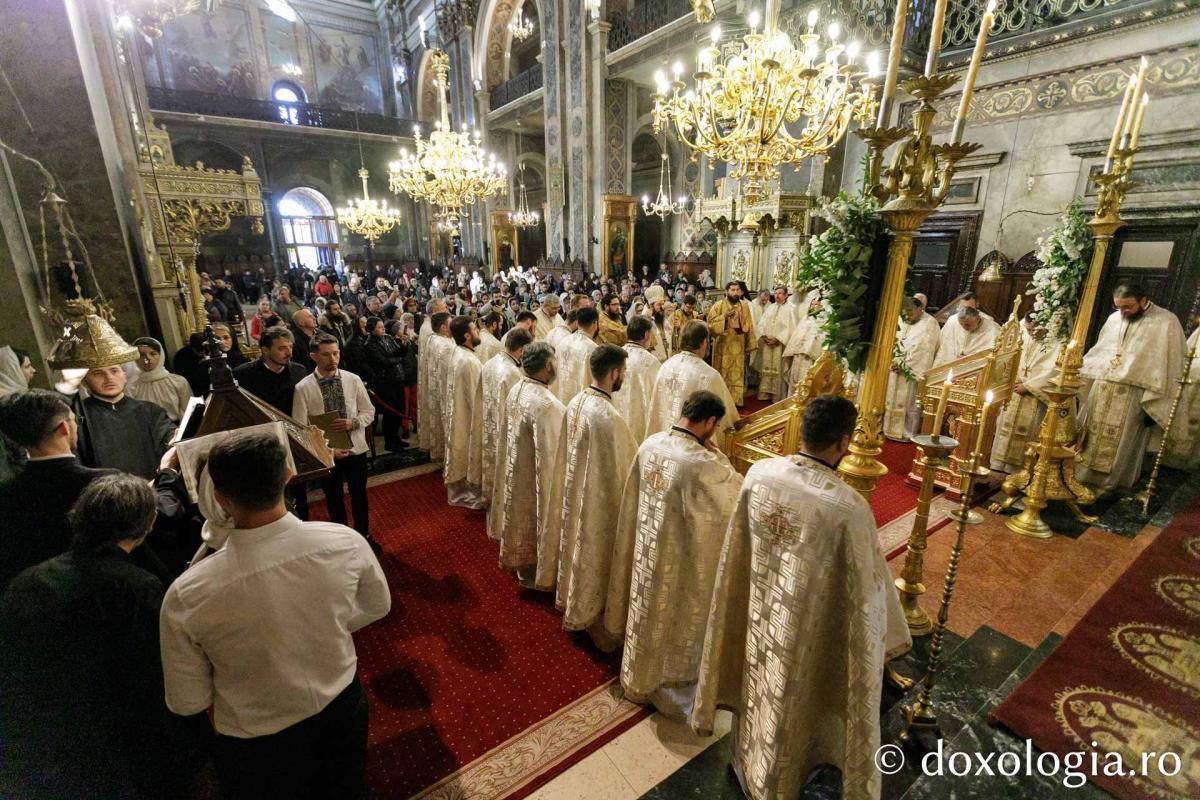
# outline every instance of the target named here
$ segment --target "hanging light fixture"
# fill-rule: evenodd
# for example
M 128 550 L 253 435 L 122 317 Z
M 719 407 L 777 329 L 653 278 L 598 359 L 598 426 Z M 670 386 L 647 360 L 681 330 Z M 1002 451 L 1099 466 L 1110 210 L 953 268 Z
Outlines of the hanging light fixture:
M 519 163 L 519 189 L 517 209 L 509 214 L 509 221 L 516 228 L 523 229 L 537 226 L 540 221 L 540 215 L 535 211 L 530 209 L 524 177 L 525 167 L 524 163 Z M 520 123 L 519 121 L 517 135 L 519 145 L 521 136 Z
M 362 185 L 362 198 L 352 198 L 346 206 L 340 208 L 336 211 L 338 223 L 353 233 L 363 236 L 371 244 L 398 224 L 400 215 L 399 210 L 390 208 L 386 200 L 376 200 L 369 196 L 368 181 L 369 173 L 365 165 L 357 114 L 355 113 L 356 133 L 360 162 L 360 169 L 357 173 Z
M 408 194 L 416 200 L 423 200 L 447 214 L 457 215 L 457 209 L 497 194 L 507 186 L 507 173 L 504 165 L 496 160 L 495 155 L 484 151 L 479 130 L 470 131 L 464 122 L 461 131 L 453 131 L 450 125 L 447 99 L 449 60 L 444 52 L 435 48 L 430 52 L 439 92 L 440 119 L 427 139 L 422 138 L 418 125 L 414 127 L 415 154 L 402 148 L 399 159 L 389 164 L 389 186 L 392 192 Z
M 711 45 L 700 49 L 693 88 L 688 89 L 682 80 L 683 64 L 676 62 L 670 83 L 661 71 L 656 76 L 657 89 L 654 96 L 653 123 L 655 133 L 672 126 L 680 140 L 695 153 L 730 164 L 729 178 L 742 181 L 742 190 L 748 205 L 762 198 L 766 182 L 776 177 L 781 164 L 800 165 L 805 158 L 826 153 L 843 137 L 851 121 L 870 121 L 875 107 L 873 78 L 877 70 L 877 54 L 867 56 L 864 67 L 857 65 L 859 43 L 842 44 L 840 26 L 835 21 L 828 26 L 824 44 L 816 31 L 817 11 L 809 12 L 807 33 L 800 35 L 798 46 L 778 26 L 778 0 L 767 0 L 765 26 L 760 34 L 758 12 L 749 13 L 750 32 L 743 36 L 740 51 L 726 58 L 722 54 L 719 26 L 712 26 Z M 788 127 L 802 120 L 804 126 L 796 133 Z
M 658 192 L 653 202 L 644 194 L 642 200 L 642 210 L 647 216 L 654 215 L 664 219 L 668 216 L 682 212 L 686 206 L 686 199 L 682 197 L 673 203 L 669 197 L 670 177 L 669 156 L 664 146 L 660 159 L 660 178 Z
M 514 14 L 508 25 L 509 31 L 517 41 L 522 42 L 526 40 L 534 33 L 535 27 L 533 21 L 524 15 L 524 4 L 522 3 L 517 9 Z

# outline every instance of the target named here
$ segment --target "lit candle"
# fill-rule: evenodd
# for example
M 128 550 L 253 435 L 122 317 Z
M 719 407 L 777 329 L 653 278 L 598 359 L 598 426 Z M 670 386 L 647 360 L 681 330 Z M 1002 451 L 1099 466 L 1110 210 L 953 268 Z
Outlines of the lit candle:
M 1133 97 L 1134 102 L 1143 95 L 1145 81 L 1148 68 L 1148 61 L 1144 56 L 1140 61 L 1138 73 L 1135 79 Z M 1135 113 L 1130 113 L 1125 116 L 1121 143 L 1123 147 L 1127 147 L 1132 134 Z M 1132 107 L 1129 111 L 1133 112 Z
M 930 42 L 925 69 L 925 76 L 930 77 L 937 73 L 937 62 L 939 57 L 947 4 L 946 0 L 937 0 L 930 35 Z
M 898 71 L 902 57 L 901 52 L 904 36 L 906 17 L 909 0 L 897 0 L 893 30 L 890 48 L 888 65 L 876 123 L 877 127 L 884 128 L 888 123 L 893 102 L 898 78 Z
M 1127 82 L 1125 92 L 1117 119 L 1113 131 L 1106 157 L 1106 165 L 1105 172 L 1109 172 L 1117 150 L 1126 117 L 1129 112 L 1134 94 L 1135 79 L 1131 78 Z
M 987 8 L 981 20 L 980 27 L 972 57 L 965 80 L 963 91 L 953 129 L 951 141 L 956 144 L 961 142 L 963 133 L 977 75 L 983 56 L 985 47 L 994 19 L 995 0 L 989 0 Z
M 1130 150 L 1136 149 L 1139 139 L 1145 113 L 1148 107 L 1149 97 L 1148 93 L 1143 93 L 1134 118 L 1132 136 L 1129 143 Z
M 948 372 L 947 377 L 943 384 L 938 404 L 936 408 L 934 424 L 932 430 L 933 436 L 940 436 L 943 420 L 948 399 L 949 391 L 953 381 L 953 373 L 952 370 Z
M 993 401 L 994 396 L 992 390 L 988 390 L 985 395 L 984 403 L 980 413 L 974 448 L 972 452 L 974 458 L 978 459 L 981 452 L 985 432 L 987 425 L 988 414 Z

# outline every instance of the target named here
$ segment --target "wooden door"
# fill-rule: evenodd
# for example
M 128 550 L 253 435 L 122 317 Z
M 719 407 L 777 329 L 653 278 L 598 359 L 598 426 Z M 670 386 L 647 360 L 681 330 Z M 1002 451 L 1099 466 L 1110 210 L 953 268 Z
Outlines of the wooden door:
M 914 292 L 924 293 L 928 298 L 930 308 L 935 311 L 950 302 L 968 286 L 973 269 L 980 222 L 982 211 L 936 213 L 930 216 L 914 236 L 913 252 L 910 261 L 909 279 Z

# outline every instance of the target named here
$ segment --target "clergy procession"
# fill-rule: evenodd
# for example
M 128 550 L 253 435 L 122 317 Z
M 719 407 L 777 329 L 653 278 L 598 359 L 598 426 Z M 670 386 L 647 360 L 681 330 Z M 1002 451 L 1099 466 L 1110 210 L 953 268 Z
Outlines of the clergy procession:
M 1174 0 L 889 0 L 885 2 L 632 0 L 0 0 L 0 800 L 923 800 L 927 798 L 1200 799 L 1200 2 Z

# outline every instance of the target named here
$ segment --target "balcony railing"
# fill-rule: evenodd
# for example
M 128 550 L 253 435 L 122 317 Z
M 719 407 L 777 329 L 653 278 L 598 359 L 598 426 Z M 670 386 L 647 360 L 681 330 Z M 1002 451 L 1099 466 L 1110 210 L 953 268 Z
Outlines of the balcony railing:
M 609 21 L 612 27 L 608 35 L 608 51 L 612 52 L 641 38 L 692 12 L 690 0 L 639 0 L 638 4 L 629 10 L 611 15 Z
M 529 94 L 543 86 L 543 67 L 540 63 L 536 63 L 507 81 L 500 84 L 493 89 L 490 96 L 490 105 L 492 109 L 497 109 L 511 102 Z
M 317 128 L 387 135 L 412 136 L 414 121 L 370 113 L 357 112 L 308 104 L 252 99 L 197 91 L 164 89 L 160 87 L 146 86 L 151 110 L 188 113 Z

